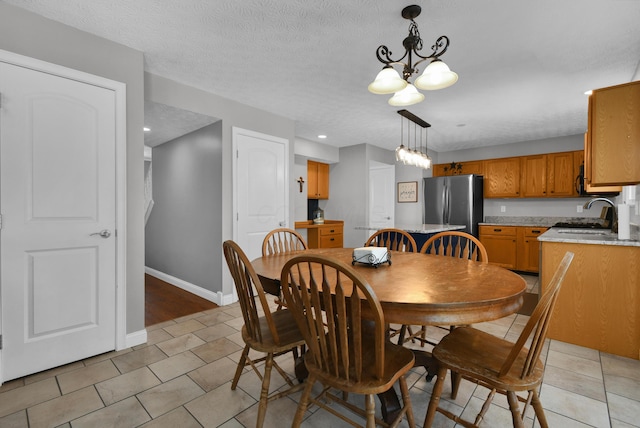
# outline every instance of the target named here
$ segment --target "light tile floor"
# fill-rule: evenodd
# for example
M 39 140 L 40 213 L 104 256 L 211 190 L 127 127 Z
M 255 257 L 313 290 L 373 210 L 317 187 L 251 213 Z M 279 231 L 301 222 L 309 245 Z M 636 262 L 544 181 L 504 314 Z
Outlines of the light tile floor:
M 254 427 L 261 381 L 248 369 L 241 378 L 237 389 L 231 392 L 230 385 L 243 345 L 240 332 L 243 323 L 239 306 L 234 304 L 148 327 L 148 343 L 134 348 L 102 355 L 9 382 L 0 387 L 0 427 L 135 427 Z M 640 427 L 640 362 L 556 341 L 550 341 L 545 353 L 546 369 L 541 398 L 550 426 L 566 428 L 583 427 Z M 441 403 L 451 410 L 467 417 L 480 408 L 487 391 L 464 381 L 456 401 L 447 400 L 446 389 Z M 415 367 L 408 377 L 416 421 L 421 427 L 433 383 L 426 382 L 423 369 Z M 300 393 L 269 402 L 265 427 L 290 426 Z M 515 315 L 496 321 L 475 326 L 513 341 L 527 319 L 525 315 Z M 506 399 L 497 397 L 481 426 L 494 428 L 512 426 Z M 312 408 L 303 423 L 304 427 L 341 427 L 347 425 L 327 412 Z M 291 354 L 278 358 L 284 369 L 293 373 Z M 434 426 L 453 427 L 454 423 L 439 415 Z M 273 371 L 272 389 L 283 387 L 284 381 Z M 527 277 L 530 290 L 536 291 L 538 277 Z M 527 427 L 540 426 L 529 417 Z M 442 334 L 439 329 L 431 328 L 429 333 Z M 351 394 L 353 401 L 360 398 Z

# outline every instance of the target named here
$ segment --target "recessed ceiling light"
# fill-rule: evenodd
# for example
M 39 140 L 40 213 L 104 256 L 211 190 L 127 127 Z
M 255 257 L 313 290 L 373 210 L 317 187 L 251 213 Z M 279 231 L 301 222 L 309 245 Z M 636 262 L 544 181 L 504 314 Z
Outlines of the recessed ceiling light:
M 317 136 L 319 137 L 317 138 L 322 139 L 326 139 L 327 137 L 327 135 L 321 135 L 323 134 Z
M 150 128 L 146 127 L 144 127 L 143 130 L 145 132 L 150 132 L 151 130 Z
M 585 91 L 584 94 L 587 95 L 592 95 L 593 90 L 592 92 L 592 90 L 587 90 L 589 91 Z

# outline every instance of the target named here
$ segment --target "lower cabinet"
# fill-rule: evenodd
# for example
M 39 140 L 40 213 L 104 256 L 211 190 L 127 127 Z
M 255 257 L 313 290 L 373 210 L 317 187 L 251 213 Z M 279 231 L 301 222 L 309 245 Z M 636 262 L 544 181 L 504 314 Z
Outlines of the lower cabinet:
M 339 248 L 343 247 L 343 224 L 337 225 L 325 225 L 309 228 L 307 232 L 307 236 L 309 248 Z
M 517 257 L 516 258 L 517 244 L 517 236 L 516 227 L 512 226 L 487 226 L 481 225 L 479 228 L 479 238 L 487 251 L 489 262 L 510 269 L 516 269 Z
M 509 269 L 527 272 L 538 273 L 539 269 L 539 243 L 536 238 L 546 231 L 546 227 L 501 226 L 495 226 L 481 225 L 479 228 L 479 238 L 487 250 L 489 262 Z
M 548 334 L 549 338 L 633 359 L 640 359 L 640 297 L 640 247 L 617 245 L 603 245 L 544 241 L 542 245 L 541 293 L 545 292 L 545 284 L 548 284 L 565 253 L 570 250 L 575 256 L 565 278 L 552 314 Z

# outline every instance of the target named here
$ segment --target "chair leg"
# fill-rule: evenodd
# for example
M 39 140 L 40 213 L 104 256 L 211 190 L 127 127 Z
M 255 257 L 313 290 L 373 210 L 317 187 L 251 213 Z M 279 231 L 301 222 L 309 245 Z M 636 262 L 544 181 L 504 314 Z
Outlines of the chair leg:
M 403 404 L 405 408 L 405 412 L 409 427 L 413 428 L 415 427 L 415 423 L 409 391 L 406 380 L 405 376 L 401 376 L 399 380 Z
M 371 394 L 365 394 L 365 402 L 366 424 L 366 428 L 376 428 L 375 415 L 375 405 L 374 396 Z
M 261 391 L 256 426 L 256 428 L 261 428 L 263 425 L 266 413 L 269 393 L 270 377 L 273 365 L 273 354 L 269 353 L 265 361 L 265 369 L 262 381 Z
M 460 383 L 462 378 L 460 374 L 456 372 L 452 371 L 451 372 L 451 386 L 452 390 L 451 393 L 451 397 L 454 401 L 457 397 L 457 394 L 459 390 Z
M 240 377 L 245 366 L 246 365 L 246 361 L 249 350 L 250 349 L 248 345 L 246 345 L 244 349 L 238 364 L 231 387 L 232 390 L 235 390 Z
M 446 368 L 440 368 L 437 375 L 437 379 L 433 389 L 429 403 L 427 412 L 423 426 L 423 428 L 430 428 L 434 420 L 436 412 L 439 402 L 440 398 L 443 388 L 447 370 Z
M 524 424 L 520 412 L 519 402 L 515 392 L 513 391 L 507 391 L 507 397 L 512 415 L 513 424 L 514 428 L 524 428 Z
M 535 389 L 531 391 L 532 395 L 532 402 L 531 402 L 533 409 L 534 407 L 535 414 L 541 427 L 542 428 L 548 428 L 548 425 L 544 411 L 536 390 Z
M 292 428 L 296 428 L 300 427 L 303 418 L 305 413 L 308 406 L 309 400 L 313 386 L 315 382 L 315 378 L 312 374 L 306 379 L 306 384 L 299 402 L 294 419 L 292 423 Z

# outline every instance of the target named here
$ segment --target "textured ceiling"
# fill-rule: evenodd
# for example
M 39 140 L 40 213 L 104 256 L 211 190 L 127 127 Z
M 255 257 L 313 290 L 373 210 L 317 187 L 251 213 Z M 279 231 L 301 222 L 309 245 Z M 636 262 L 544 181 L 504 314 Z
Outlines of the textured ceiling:
M 381 67 L 375 56 L 376 47 L 385 43 L 397 57 L 410 23 L 399 16 L 403 7 L 416 1 L 344 0 L 189 0 L 172 1 L 142 0 L 3 0 L 9 3 L 144 52 L 146 71 L 296 120 L 296 136 L 318 142 L 317 134 L 328 134 L 324 143 L 341 147 L 363 143 L 394 149 L 400 138 L 400 118 L 384 96 L 371 94 L 365 89 Z M 452 43 L 442 59 L 460 76 L 458 83 L 450 88 L 426 93 L 426 101 L 406 108 L 432 124 L 428 141 L 430 150 L 445 151 L 539 139 L 583 133 L 587 125 L 587 101 L 583 91 L 640 79 L 638 68 L 640 57 L 640 0 L 441 0 L 416 2 L 424 9 L 416 21 L 427 50 L 439 35 L 447 35 Z
M 145 104 L 145 127 L 149 128 L 151 132 L 145 132 L 145 145 L 151 147 L 156 146 L 192 132 L 217 121 L 218 119 L 162 104 L 146 101 Z

